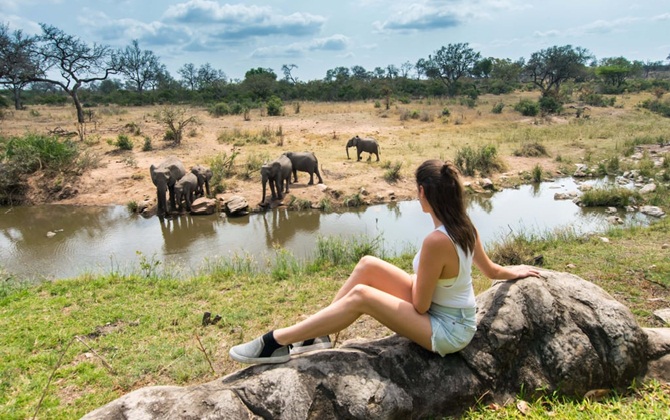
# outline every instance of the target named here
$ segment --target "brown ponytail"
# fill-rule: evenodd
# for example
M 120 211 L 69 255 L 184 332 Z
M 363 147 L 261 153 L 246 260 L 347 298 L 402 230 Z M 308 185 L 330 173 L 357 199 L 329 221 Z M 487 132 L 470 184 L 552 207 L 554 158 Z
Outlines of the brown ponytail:
M 466 211 L 464 192 L 459 171 L 453 163 L 435 159 L 426 161 L 417 168 L 415 176 L 417 184 L 423 187 L 424 194 L 435 215 L 444 226 L 454 242 L 467 252 L 472 253 L 474 249 L 476 234 L 475 228 Z

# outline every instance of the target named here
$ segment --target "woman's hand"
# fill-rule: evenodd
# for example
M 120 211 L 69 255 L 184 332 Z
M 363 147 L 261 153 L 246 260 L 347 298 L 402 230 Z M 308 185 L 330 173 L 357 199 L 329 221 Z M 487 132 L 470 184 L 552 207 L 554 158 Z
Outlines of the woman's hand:
M 515 266 L 505 267 L 509 273 L 510 277 L 508 277 L 508 280 L 530 277 L 541 277 L 539 270 L 532 266 L 522 265 L 518 265 L 520 266 Z

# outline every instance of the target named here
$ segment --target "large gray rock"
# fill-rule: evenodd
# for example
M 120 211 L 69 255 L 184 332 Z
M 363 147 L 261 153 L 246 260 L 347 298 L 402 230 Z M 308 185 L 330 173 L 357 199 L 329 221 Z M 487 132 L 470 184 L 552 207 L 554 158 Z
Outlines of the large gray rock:
M 149 418 L 214 419 L 276 418 L 281 419 L 327 419 L 336 418 L 381 419 L 437 417 L 460 414 L 477 403 L 503 402 L 521 392 L 558 392 L 566 395 L 583 396 L 588 390 L 603 388 L 625 389 L 635 379 L 654 378 L 670 381 L 670 334 L 667 329 L 642 329 L 636 323 L 630 311 L 597 286 L 568 273 L 543 271 L 544 279 L 531 278 L 510 282 L 500 282 L 478 297 L 478 332 L 470 345 L 462 351 L 442 358 L 397 335 L 374 341 L 348 341 L 339 349 L 321 351 L 296 357 L 286 364 L 252 366 L 212 382 L 186 387 L 150 387 L 136 390 L 86 415 L 84 419 L 145 419 Z

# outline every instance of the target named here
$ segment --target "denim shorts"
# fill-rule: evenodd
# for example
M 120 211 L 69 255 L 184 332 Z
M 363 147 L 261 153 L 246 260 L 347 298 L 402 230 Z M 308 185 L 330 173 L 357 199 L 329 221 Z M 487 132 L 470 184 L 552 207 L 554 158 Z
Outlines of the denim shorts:
M 432 303 L 428 311 L 430 319 L 432 332 L 431 343 L 433 351 L 443 356 L 447 354 L 456 352 L 467 346 L 473 338 L 476 331 L 476 308 L 451 308 Z

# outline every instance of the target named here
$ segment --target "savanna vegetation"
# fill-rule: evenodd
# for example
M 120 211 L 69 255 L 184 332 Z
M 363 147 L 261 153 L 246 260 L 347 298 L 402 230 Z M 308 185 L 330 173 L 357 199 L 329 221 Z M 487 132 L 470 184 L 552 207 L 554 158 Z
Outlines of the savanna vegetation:
M 209 158 L 216 192 L 233 189 L 254 178 L 263 160 L 270 157 L 267 145 L 283 145 L 289 131 L 278 124 L 242 129 L 231 122 L 293 115 L 324 122 L 328 114 L 349 114 L 374 126 L 402 127 L 408 135 L 383 129 L 382 163 L 358 166 L 386 184 L 399 187 L 410 178 L 417 161 L 429 156 L 453 159 L 467 176 L 486 176 L 508 172 L 496 182 L 503 186 L 572 174 L 577 163 L 594 168 L 594 175 L 619 175 L 631 171 L 659 185 L 654 193 L 644 196 L 622 189 L 590 192 L 584 204 L 621 207 L 634 203 L 669 207 L 670 159 L 652 160 L 651 150 L 670 144 L 669 66 L 660 62 L 639 62 L 620 57 L 598 59 L 581 47 L 557 46 L 538 51 L 525 60 L 482 57 L 467 44 L 451 44 L 416 62 L 366 69 L 360 66 L 332 68 L 321 80 L 300 81 L 294 64 L 283 65 L 280 77 L 273 69 L 251 68 L 242 80 L 228 80 L 222 70 L 186 63 L 178 70 L 179 80 L 170 75 L 153 52 L 141 49 L 136 40 L 122 51 L 93 45 L 45 24 L 41 35 L 33 37 L 0 26 L 0 104 L 0 203 L 21 203 L 36 173 L 52 181 L 47 188 L 58 191 L 70 176 L 80 176 L 100 164 L 99 149 L 133 169 L 127 178 L 147 184 L 144 166 L 135 171 L 139 158 L 158 149 L 183 150 L 204 123 L 216 129 L 214 142 L 232 147 Z M 412 254 L 386 255 L 382 238 L 369 238 L 353 244 L 323 237 L 313 260 L 299 261 L 281 248 L 261 271 L 250 254 L 213 262 L 199 273 L 185 273 L 145 256 L 134 273 L 115 273 L 33 284 L 0 270 L 0 418 L 75 418 L 125 393 L 147 385 L 189 385 L 214 379 L 240 368 L 227 358 L 227 349 L 272 327 L 288 324 L 326 304 L 361 254 L 379 255 L 409 269 Z M 501 239 L 490 251 L 500 264 L 530 263 L 540 254 L 547 269 L 568 270 L 602 287 L 631 309 L 642 326 L 661 326 L 652 313 L 666 302 L 670 285 L 670 259 L 667 248 L 669 226 L 666 218 L 650 226 L 610 230 L 608 244 L 594 236 L 580 237 L 567 232 L 552 232 L 540 237 L 521 234 Z M 475 406 L 466 418 L 586 418 L 598 417 L 668 418 L 670 389 L 666 383 L 632 384 L 628 392 L 611 392 L 598 399 L 566 399 L 556 394 L 524 403 L 524 395 L 507 407 Z M 76 131 L 50 130 L 6 134 L 8 122 L 17 121 L 31 127 L 62 120 L 63 104 L 72 105 Z M 331 132 L 305 135 L 300 144 L 320 149 L 327 165 L 333 139 L 341 168 L 342 138 Z M 385 336 L 389 332 L 365 318 L 344 332 L 340 338 Z M 340 205 L 355 206 L 367 203 L 358 184 L 340 194 Z M 112 121 L 120 128 L 104 141 L 95 127 Z M 200 320 L 205 310 L 222 316 L 218 323 L 204 327 Z M 313 206 L 306 198 L 293 196 L 285 203 L 295 209 Z M 530 168 L 509 167 L 511 158 L 533 158 Z M 483 276 L 476 272 L 478 292 L 489 286 Z M 328 212 L 335 203 L 324 199 L 318 205 Z M 50 79 L 51 70 L 59 70 L 64 80 Z M 142 109 L 141 115 L 129 117 L 129 109 Z M 62 66 L 87 70 L 67 72 Z

